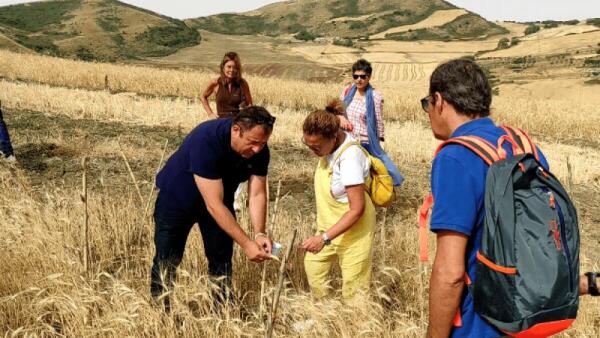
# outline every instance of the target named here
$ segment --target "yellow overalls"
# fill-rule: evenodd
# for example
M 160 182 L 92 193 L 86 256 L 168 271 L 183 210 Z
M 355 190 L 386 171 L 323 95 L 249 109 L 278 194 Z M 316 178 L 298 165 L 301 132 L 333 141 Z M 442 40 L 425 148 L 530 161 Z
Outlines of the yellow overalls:
M 372 248 L 374 228 L 376 219 L 376 213 L 369 195 L 365 191 L 365 208 L 362 217 L 348 230 L 333 240 L 330 245 L 325 246 L 318 254 L 306 253 L 304 263 L 308 281 L 315 296 L 319 298 L 329 294 L 329 274 L 332 264 L 337 257 L 341 269 L 343 285 L 342 292 L 344 299 L 351 299 L 359 289 L 366 291 L 370 282 L 372 261 Z M 341 203 L 333 197 L 330 190 L 332 171 L 327 162 L 326 158 L 322 157 L 317 166 L 314 181 L 317 211 L 317 223 L 319 235 L 337 223 L 349 209 L 349 203 Z

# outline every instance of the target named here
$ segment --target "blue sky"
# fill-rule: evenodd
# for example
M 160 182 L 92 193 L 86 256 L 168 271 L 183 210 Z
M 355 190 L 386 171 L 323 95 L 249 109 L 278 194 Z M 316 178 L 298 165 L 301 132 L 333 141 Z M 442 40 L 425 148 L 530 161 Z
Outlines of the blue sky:
M 518 21 L 559 20 L 579 19 L 600 17 L 600 0 L 473 0 L 450 0 L 449 2 L 479 14 L 489 20 L 513 20 Z M 252 10 L 270 3 L 278 2 L 271 0 L 169 0 L 122 0 L 125 2 L 157 12 L 162 14 L 181 19 L 198 17 L 226 12 L 242 12 Z M 33 0 L 0 0 L 0 6 L 18 3 L 29 2 Z

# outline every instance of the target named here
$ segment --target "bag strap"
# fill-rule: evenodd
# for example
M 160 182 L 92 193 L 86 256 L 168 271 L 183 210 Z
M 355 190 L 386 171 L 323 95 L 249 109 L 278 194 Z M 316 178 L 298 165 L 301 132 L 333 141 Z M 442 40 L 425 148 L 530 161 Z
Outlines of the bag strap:
M 435 157 L 447 144 L 458 144 L 466 147 L 480 157 L 488 166 L 501 159 L 496 147 L 484 139 L 476 136 L 461 136 L 447 140 L 438 146 L 435 152 Z M 419 216 L 418 220 L 419 224 L 419 260 L 422 262 L 428 262 L 428 225 L 430 208 L 431 208 L 434 202 L 433 196 L 429 195 L 425 199 L 419 210 Z
M 343 153 L 345 151 L 350 147 L 353 145 L 356 145 L 362 148 L 358 142 L 354 141 L 350 142 L 349 142 L 342 147 L 332 162 L 332 165 L 336 163 L 339 159 Z
M 428 256 L 428 227 L 429 213 L 434 201 L 433 200 L 433 195 L 429 194 L 425 199 L 419 210 L 419 220 L 418 218 L 419 226 L 419 260 L 422 262 L 427 262 L 429 257 Z
M 530 136 L 520 128 L 516 128 L 504 125 L 501 125 L 500 128 L 504 130 L 511 140 L 513 140 L 519 147 L 523 153 L 533 154 L 535 158 L 539 161 L 539 154 L 536 146 L 533 142 Z
M 501 158 L 496 147 L 489 142 L 482 138 L 475 136 L 459 136 L 461 137 L 452 138 L 446 141 L 439 145 L 435 153 L 436 157 L 443 147 L 449 144 L 459 144 L 464 146 L 470 150 L 480 157 L 488 166 L 495 162 L 500 160 Z

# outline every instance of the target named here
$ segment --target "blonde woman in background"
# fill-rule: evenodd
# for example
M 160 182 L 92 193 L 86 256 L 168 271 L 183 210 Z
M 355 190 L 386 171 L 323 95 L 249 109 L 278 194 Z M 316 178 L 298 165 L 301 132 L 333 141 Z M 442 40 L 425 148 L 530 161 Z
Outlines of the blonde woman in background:
M 210 118 L 232 118 L 238 115 L 241 108 L 245 107 L 252 106 L 252 98 L 248 84 L 242 76 L 242 67 L 239 55 L 235 52 L 227 52 L 222 59 L 220 66 L 220 76 L 212 81 L 201 96 L 201 101 L 204 109 Z M 234 207 L 237 212 L 241 210 L 240 197 L 244 186 L 240 184 L 235 193 L 235 198 Z M 215 114 L 209 104 L 208 99 L 213 94 L 215 94 L 217 113 Z
M 220 65 L 220 76 L 212 81 L 204 91 L 201 97 L 202 104 L 209 118 L 219 118 L 234 117 L 240 112 L 240 108 L 253 105 L 252 98 L 248 84 L 242 76 L 242 67 L 240 59 L 237 53 L 233 52 L 227 52 L 224 56 Z M 214 113 L 208 102 L 208 98 L 213 94 L 215 95 L 217 112 Z

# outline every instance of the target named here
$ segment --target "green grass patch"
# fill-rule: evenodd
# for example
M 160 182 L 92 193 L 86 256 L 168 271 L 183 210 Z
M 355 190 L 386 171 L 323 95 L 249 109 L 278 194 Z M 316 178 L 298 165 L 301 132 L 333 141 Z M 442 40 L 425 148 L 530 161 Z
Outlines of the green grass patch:
M 30 32 L 37 32 L 42 30 L 53 24 L 59 24 L 64 20 L 69 18 L 68 13 L 77 8 L 81 5 L 81 0 L 66 0 L 64 1 L 58 1 L 38 2 L 0 7 L 0 24 L 14 28 Z

